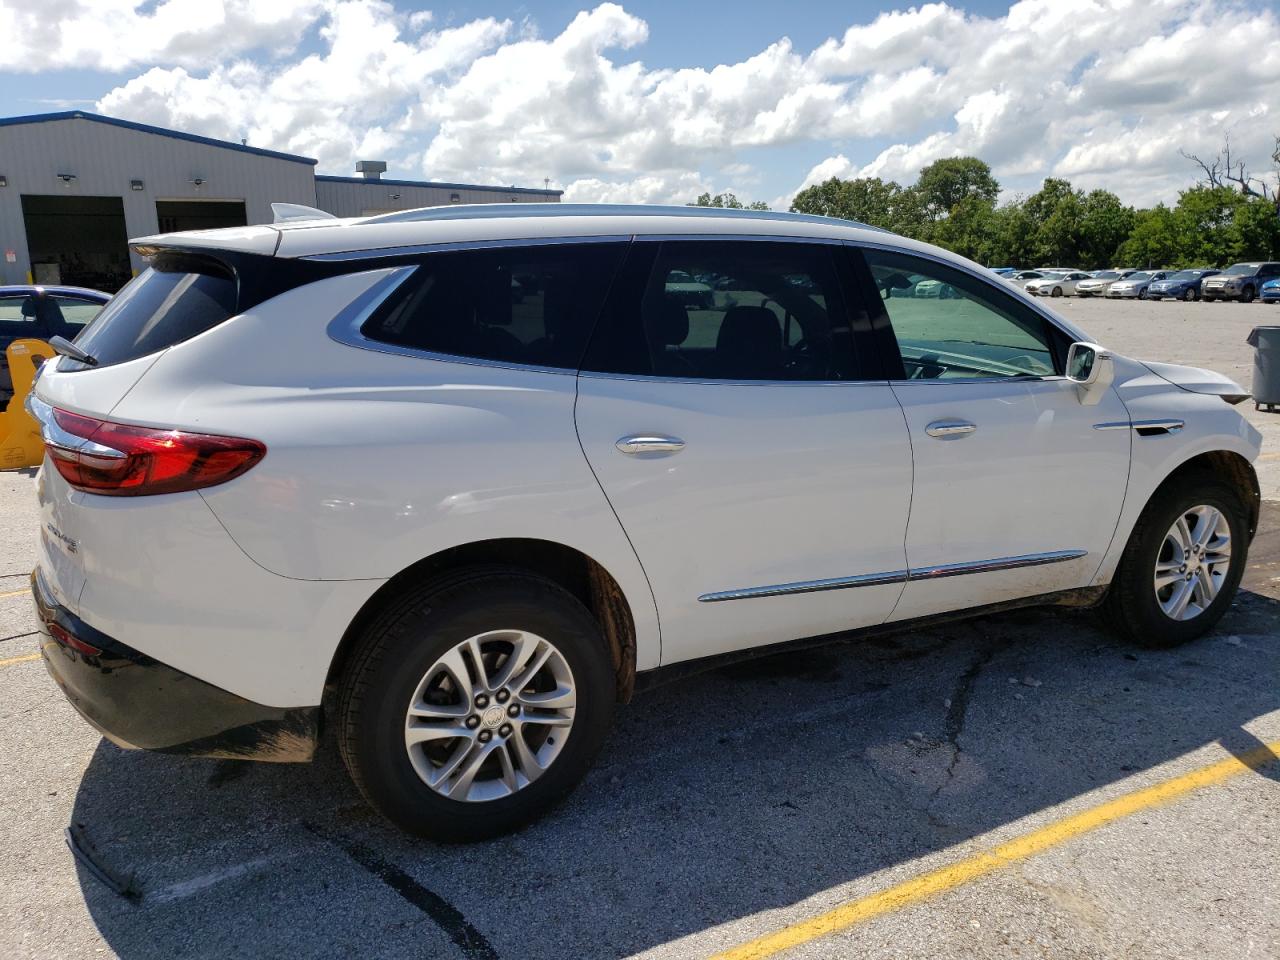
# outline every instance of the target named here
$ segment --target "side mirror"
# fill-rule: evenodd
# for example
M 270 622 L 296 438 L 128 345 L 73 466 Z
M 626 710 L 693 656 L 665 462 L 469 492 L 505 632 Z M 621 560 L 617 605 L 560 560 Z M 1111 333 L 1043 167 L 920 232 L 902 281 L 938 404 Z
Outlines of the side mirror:
M 1077 385 L 1079 399 L 1082 405 L 1096 405 L 1111 385 L 1114 378 L 1114 364 L 1112 356 L 1102 347 L 1095 343 L 1078 342 L 1072 344 L 1068 353 L 1066 367 L 1066 377 Z

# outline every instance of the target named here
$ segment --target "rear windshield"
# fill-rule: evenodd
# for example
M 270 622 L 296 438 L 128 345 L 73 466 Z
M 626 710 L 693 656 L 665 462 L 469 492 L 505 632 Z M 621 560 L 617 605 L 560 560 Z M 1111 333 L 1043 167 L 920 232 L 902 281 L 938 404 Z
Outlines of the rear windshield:
M 156 256 L 149 268 L 124 287 L 75 341 L 77 346 L 95 358 L 100 366 L 122 363 L 153 353 L 196 336 L 233 316 L 237 311 L 237 281 L 231 269 L 219 261 L 204 256 L 181 253 L 167 253 Z M 81 369 L 82 365 L 63 356 L 58 369 Z

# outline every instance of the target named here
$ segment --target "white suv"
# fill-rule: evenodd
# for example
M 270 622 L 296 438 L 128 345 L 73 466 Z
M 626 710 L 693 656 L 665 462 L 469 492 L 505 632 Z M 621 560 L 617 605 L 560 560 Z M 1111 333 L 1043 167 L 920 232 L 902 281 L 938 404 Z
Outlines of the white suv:
M 41 375 L 30 408 L 43 422 L 48 455 L 40 475 L 41 539 L 33 584 L 50 672 L 85 718 L 118 744 L 195 755 L 305 761 L 314 754 L 322 702 L 351 775 L 372 805 L 405 830 L 466 839 L 508 830 L 547 809 L 582 777 L 606 737 L 614 708 L 661 667 L 706 665 L 791 640 L 903 629 L 925 620 L 1028 604 L 1110 604 L 1110 623 L 1139 644 L 1170 646 L 1204 633 L 1232 602 L 1258 518 L 1257 433 L 1232 407 L 1246 392 L 1210 372 L 1113 357 L 1057 315 L 977 265 L 927 245 L 848 222 L 784 214 L 669 208 L 516 205 L 448 208 L 159 236 L 134 242 L 151 263 Z M 947 299 L 903 295 L 922 277 L 948 286 Z

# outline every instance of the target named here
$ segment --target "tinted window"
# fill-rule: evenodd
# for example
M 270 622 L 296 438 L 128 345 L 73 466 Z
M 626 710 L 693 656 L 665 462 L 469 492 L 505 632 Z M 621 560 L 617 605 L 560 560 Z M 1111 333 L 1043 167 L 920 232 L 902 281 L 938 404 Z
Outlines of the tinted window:
M 1051 330 L 1045 319 L 997 288 L 966 273 L 920 257 L 867 249 L 864 255 L 874 289 L 888 322 L 902 362 L 902 375 L 909 379 L 954 379 L 1052 375 L 1057 370 Z M 920 289 L 927 281 L 940 287 L 937 295 L 921 296 Z
M 624 246 L 615 242 L 498 249 L 436 254 L 425 259 L 391 299 L 364 324 L 361 332 L 370 339 L 425 351 L 478 359 L 576 370 Z
M 193 337 L 236 314 L 237 286 L 235 278 L 229 267 L 211 258 L 185 254 L 161 254 L 155 257 L 150 267 L 119 291 L 103 309 L 96 321 L 77 338 L 77 345 L 98 360 L 100 366 L 124 362 L 150 354 Z M 59 369 L 76 369 L 81 365 L 65 357 L 59 360 Z
M 0 335 L 9 338 L 29 338 L 47 339 L 56 335 L 72 338 L 79 332 L 84 322 L 76 310 L 69 308 L 70 304 L 83 302 L 41 293 L 33 293 L 28 295 L 0 298 Z M 100 305 L 93 305 L 93 313 L 100 309 Z
M 27 298 L 20 296 L 0 298 L 0 336 L 16 338 L 33 335 L 34 323 L 34 317 L 23 316 L 22 306 Z
M 837 273 L 838 246 L 736 241 L 673 241 L 638 244 L 584 367 L 596 371 L 693 379 L 830 381 L 855 378 L 852 336 Z
M 95 317 L 103 309 L 103 304 L 87 300 L 61 296 L 56 296 L 52 298 L 57 304 L 66 323 L 74 327 L 82 327 Z

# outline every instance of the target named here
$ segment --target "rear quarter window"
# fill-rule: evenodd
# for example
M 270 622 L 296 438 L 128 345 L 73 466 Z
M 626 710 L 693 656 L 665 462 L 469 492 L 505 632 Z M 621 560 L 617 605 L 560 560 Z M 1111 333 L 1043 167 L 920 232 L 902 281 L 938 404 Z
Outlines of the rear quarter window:
M 624 248 L 622 243 L 582 243 L 438 253 L 425 257 L 395 295 L 366 321 L 360 332 L 367 339 L 412 350 L 476 360 L 575 370 L 579 364 Z

